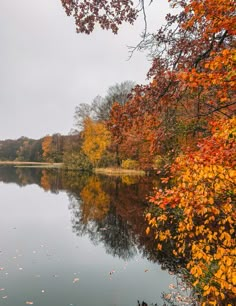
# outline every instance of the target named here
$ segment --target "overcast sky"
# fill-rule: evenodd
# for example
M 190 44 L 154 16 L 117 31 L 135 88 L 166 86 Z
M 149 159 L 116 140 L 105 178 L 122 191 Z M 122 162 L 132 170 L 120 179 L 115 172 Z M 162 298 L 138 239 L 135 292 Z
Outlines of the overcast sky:
M 143 28 L 143 21 L 141 17 L 133 27 L 129 25 L 123 26 L 119 34 L 115 35 L 109 32 L 98 30 L 91 35 L 76 34 L 73 18 L 66 15 L 59 0 L 24 0 L 18 1 L 0 0 L 0 7 L 0 139 L 17 138 L 25 136 L 37 139 L 46 135 L 56 133 L 67 134 L 73 126 L 73 118 L 75 106 L 82 102 L 90 103 L 96 95 L 105 95 L 108 87 L 127 80 L 131 80 L 137 83 L 144 83 L 149 65 L 144 53 L 135 53 L 131 60 L 127 61 L 128 55 L 127 45 L 135 45 L 139 40 L 139 36 Z M 149 10 L 149 24 L 152 29 L 158 28 L 163 22 L 169 4 L 164 0 L 158 2 L 158 6 L 152 6 Z

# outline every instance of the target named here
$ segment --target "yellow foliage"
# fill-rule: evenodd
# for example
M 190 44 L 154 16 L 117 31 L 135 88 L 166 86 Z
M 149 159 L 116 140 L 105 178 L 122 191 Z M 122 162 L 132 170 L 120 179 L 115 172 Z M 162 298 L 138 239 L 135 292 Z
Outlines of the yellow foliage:
M 90 177 L 88 182 L 87 184 L 83 189 L 80 194 L 82 200 L 82 204 L 83 222 L 86 223 L 90 220 L 102 220 L 107 214 L 109 210 L 110 203 L 110 199 L 108 195 L 102 189 L 101 182 L 95 177 Z
M 106 149 L 109 145 L 111 140 L 111 136 L 109 131 L 106 128 L 104 123 L 100 122 L 95 122 L 91 119 L 90 118 L 86 118 L 84 122 L 84 128 L 83 137 L 84 139 L 82 147 L 83 152 L 86 154 L 94 166 L 98 163 Z

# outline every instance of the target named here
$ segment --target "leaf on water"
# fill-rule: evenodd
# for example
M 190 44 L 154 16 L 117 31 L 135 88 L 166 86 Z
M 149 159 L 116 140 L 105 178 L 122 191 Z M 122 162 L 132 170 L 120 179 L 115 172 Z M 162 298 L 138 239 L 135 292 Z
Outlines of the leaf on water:
M 33 305 L 35 303 L 31 301 L 26 301 L 26 304 L 29 305 Z
M 6 296 L 3 296 L 2 299 L 4 299 L 8 298 L 7 294 Z
M 73 283 L 75 283 L 79 281 L 79 278 L 74 278 Z

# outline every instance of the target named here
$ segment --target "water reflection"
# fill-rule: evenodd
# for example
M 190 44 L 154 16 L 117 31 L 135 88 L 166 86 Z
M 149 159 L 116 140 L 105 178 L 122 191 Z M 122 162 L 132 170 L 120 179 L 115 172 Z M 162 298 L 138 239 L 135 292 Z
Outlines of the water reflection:
M 18 167 L 0 166 L 0 181 L 7 183 L 15 183 L 20 186 L 24 186 L 28 184 L 37 184 L 45 190 L 54 193 L 61 191 L 65 191 L 69 197 L 72 229 L 75 234 L 82 237 L 86 234 L 95 245 L 102 243 L 107 253 L 115 257 L 121 258 L 125 260 L 133 258 L 139 252 L 146 258 L 151 261 L 161 263 L 162 268 L 175 272 L 182 263 L 178 262 L 172 255 L 171 241 L 168 248 L 163 252 L 157 251 L 153 239 L 145 234 L 146 224 L 144 217 L 144 213 L 147 206 L 146 198 L 151 189 L 158 186 L 159 182 L 157 178 L 143 177 L 131 177 L 127 176 L 119 177 L 112 177 L 83 174 L 76 172 L 65 172 L 59 169 L 24 168 Z
M 144 250 L 146 244 L 148 247 L 148 240 L 145 234 L 146 223 L 143 216 L 146 205 L 146 197 L 148 193 L 158 182 L 146 177 L 111 177 L 82 174 L 75 172 L 66 172 L 56 169 L 27 168 L 3 166 L 0 169 L 0 181 L 7 183 L 15 183 L 20 186 L 24 186 L 28 184 L 37 184 L 42 187 L 45 191 L 50 191 L 56 193 L 63 190 L 68 194 L 70 202 L 69 208 L 71 212 L 71 216 L 72 230 L 79 236 L 88 235 L 91 240 L 95 244 L 103 243 L 107 253 L 123 259 L 128 259 L 134 257 L 137 253 L 137 248 L 147 254 Z

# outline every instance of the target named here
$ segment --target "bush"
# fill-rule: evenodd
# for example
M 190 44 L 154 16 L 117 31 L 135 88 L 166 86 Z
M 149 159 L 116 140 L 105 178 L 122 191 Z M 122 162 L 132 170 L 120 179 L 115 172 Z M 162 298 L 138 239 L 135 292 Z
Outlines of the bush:
M 92 165 L 90 161 L 86 155 L 81 151 L 79 152 L 69 152 L 65 154 L 63 160 L 64 164 L 64 168 L 70 170 L 76 170 L 87 171 L 91 171 L 92 169 Z
M 105 151 L 102 156 L 98 163 L 97 167 L 101 168 L 108 167 L 113 167 L 117 165 L 117 162 L 115 154 L 108 151 Z
M 126 159 L 128 160 L 123 160 L 121 166 L 123 169 L 130 169 L 132 170 L 140 168 L 138 166 L 138 162 L 134 160 L 130 159 Z

